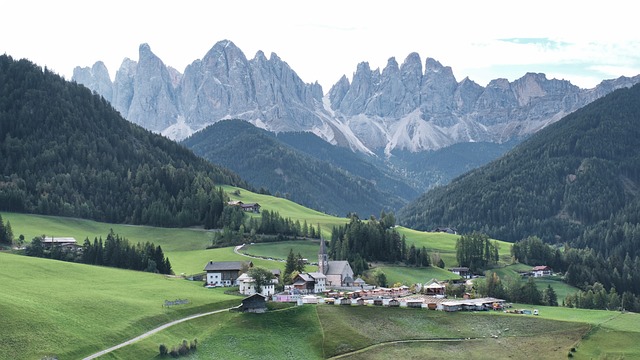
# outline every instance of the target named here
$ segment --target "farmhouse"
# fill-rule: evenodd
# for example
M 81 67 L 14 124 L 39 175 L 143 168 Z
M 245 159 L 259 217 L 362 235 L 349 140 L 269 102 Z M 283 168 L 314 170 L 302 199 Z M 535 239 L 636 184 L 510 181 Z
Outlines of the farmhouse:
M 42 244 L 45 249 L 51 249 L 52 247 L 57 246 L 66 250 L 77 250 L 81 248 L 77 243 L 76 239 L 72 237 L 47 237 L 45 236 L 42 241 Z
M 470 269 L 467 267 L 456 267 L 448 269 L 451 272 L 460 276 L 464 278 L 471 278 L 471 276 Z
M 321 239 L 320 244 L 320 249 L 318 255 L 318 272 L 324 274 L 326 277 L 326 285 L 329 286 L 339 287 L 346 286 L 353 286 L 354 281 L 353 280 L 354 273 L 348 261 L 329 261 L 324 239 Z
M 255 280 L 250 276 L 246 273 L 244 273 L 238 277 L 236 281 L 239 287 L 239 293 L 246 295 L 251 295 L 256 294 L 256 288 Z M 278 282 L 278 278 L 273 278 L 270 284 L 262 285 L 262 290 L 260 294 L 266 297 L 273 296 L 275 293 L 275 286 Z
M 532 273 L 534 277 L 539 277 L 550 276 L 553 274 L 551 268 L 547 266 L 536 266 L 532 269 L 531 273 Z
M 248 212 L 259 213 L 260 211 L 260 205 L 257 203 L 244 203 L 241 201 L 237 200 L 233 200 L 226 203 L 230 206 L 236 206 L 240 207 L 243 211 Z
M 252 262 L 235 261 L 225 262 L 219 262 L 209 261 L 206 265 L 204 269 L 206 273 L 206 284 L 210 286 L 232 286 L 237 285 L 237 280 L 242 272 L 253 266 Z
M 298 274 L 293 280 L 292 287 L 297 290 L 301 293 L 305 294 L 314 293 L 321 293 L 325 291 L 327 277 L 320 272 L 313 272 L 311 273 L 306 273 Z
M 453 234 L 457 235 L 458 234 L 457 229 L 449 227 L 437 227 L 433 229 L 432 232 L 441 232 L 449 234 Z

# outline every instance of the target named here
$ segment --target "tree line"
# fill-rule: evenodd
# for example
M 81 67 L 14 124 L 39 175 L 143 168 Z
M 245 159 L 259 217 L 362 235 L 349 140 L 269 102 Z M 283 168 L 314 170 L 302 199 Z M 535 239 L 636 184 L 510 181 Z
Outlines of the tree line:
M 459 265 L 469 268 L 471 272 L 476 273 L 481 271 L 492 265 L 497 264 L 499 257 L 498 253 L 499 247 L 498 243 L 495 241 L 491 242 L 488 235 L 474 231 L 473 233 L 460 236 L 456 242 L 456 257 Z
M 116 234 L 111 230 L 104 241 L 102 237 L 94 239 L 93 244 L 87 237 L 79 250 L 71 249 L 66 249 L 58 245 L 44 246 L 44 236 L 34 238 L 25 250 L 25 255 L 80 263 L 156 273 L 167 274 L 173 273 L 169 258 L 165 257 L 160 245 L 156 246 L 151 242 L 131 244 L 127 239 Z
M 368 269 L 368 262 L 374 261 L 391 262 L 403 262 L 409 265 L 425 267 L 430 265 L 430 257 L 425 247 L 418 248 L 413 245 L 407 248 L 406 237 L 395 230 L 395 218 L 393 214 L 387 214 L 383 212 L 379 220 L 372 216 L 368 221 L 361 221 L 356 214 L 351 214 L 350 222 L 346 225 L 333 228 L 328 253 L 330 260 L 348 260 L 356 274 L 361 274 Z

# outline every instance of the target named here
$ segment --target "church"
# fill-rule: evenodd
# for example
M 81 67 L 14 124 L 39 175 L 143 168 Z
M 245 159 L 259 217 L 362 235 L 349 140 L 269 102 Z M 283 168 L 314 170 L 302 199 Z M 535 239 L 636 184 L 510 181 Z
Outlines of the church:
M 326 277 L 326 286 L 329 287 L 333 286 L 336 287 L 348 287 L 353 286 L 354 280 L 353 278 L 354 274 L 352 269 L 348 261 L 329 261 L 324 239 L 320 239 L 320 249 L 318 255 L 318 273 L 323 273 Z

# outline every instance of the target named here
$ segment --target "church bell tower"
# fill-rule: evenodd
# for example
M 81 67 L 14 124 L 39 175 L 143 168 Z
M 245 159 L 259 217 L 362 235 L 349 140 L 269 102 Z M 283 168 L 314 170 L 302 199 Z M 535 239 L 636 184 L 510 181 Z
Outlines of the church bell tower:
M 318 255 L 318 272 L 323 273 L 321 274 L 326 274 L 328 270 L 328 256 L 326 250 L 325 240 L 324 240 L 321 235 L 320 245 L 320 249 Z

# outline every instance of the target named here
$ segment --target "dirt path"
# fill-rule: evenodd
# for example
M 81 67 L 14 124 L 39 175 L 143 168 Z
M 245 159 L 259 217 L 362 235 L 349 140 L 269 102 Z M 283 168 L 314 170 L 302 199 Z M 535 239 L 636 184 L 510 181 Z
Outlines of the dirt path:
M 231 309 L 229 308 L 219 310 L 193 315 L 167 323 L 134 338 L 117 345 L 84 358 L 86 360 L 94 359 L 111 352 L 136 342 L 174 325 L 187 321 L 201 317 L 223 312 L 229 311 Z

